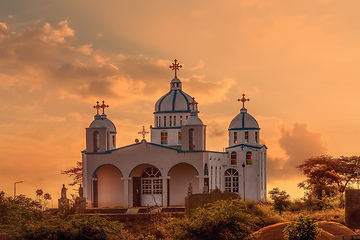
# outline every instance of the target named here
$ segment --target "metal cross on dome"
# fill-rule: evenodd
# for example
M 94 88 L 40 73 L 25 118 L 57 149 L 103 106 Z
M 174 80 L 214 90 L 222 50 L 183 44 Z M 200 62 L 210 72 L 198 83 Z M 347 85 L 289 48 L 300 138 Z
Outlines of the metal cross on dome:
M 244 109 L 244 105 L 246 101 L 250 101 L 250 99 L 246 99 L 245 96 L 245 94 L 242 94 L 243 97 L 240 99 L 237 100 L 243 102 L 243 107 Z
M 138 134 L 142 134 L 143 139 L 145 139 L 146 134 L 150 133 L 149 132 L 145 130 L 145 126 L 144 125 L 141 132 L 138 132 Z
M 174 63 L 171 63 L 173 64 L 169 66 L 170 69 L 175 70 L 175 77 L 177 77 L 177 70 L 181 70 L 179 69 L 182 68 L 182 65 L 179 65 L 179 63 L 177 63 L 177 58 L 176 60 L 175 58 Z
M 98 101 L 95 103 L 97 104 L 92 107 L 95 108 L 97 111 L 97 116 L 99 113 L 99 108 L 101 108 L 99 104 L 99 101 Z
M 192 99 L 193 101 L 188 104 L 192 106 L 192 110 L 195 110 L 195 105 L 199 104 L 198 103 L 197 101 L 196 103 L 194 96 Z
M 103 110 L 103 115 L 104 113 L 104 109 L 110 107 L 108 106 L 110 105 L 105 105 L 104 101 L 102 101 L 102 105 L 100 105 L 100 109 L 101 107 Z

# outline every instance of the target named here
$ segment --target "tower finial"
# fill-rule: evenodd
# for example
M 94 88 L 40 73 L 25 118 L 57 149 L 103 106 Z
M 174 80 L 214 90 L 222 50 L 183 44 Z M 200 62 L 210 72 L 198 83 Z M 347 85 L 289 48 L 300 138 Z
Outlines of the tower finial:
M 182 65 L 179 65 L 179 63 L 177 63 L 177 58 L 176 60 L 175 58 L 174 63 L 171 63 L 173 64 L 169 66 L 170 69 L 175 70 L 175 77 L 177 77 L 177 70 L 181 70 L 179 69 L 182 68 Z
M 192 110 L 195 110 L 195 104 L 197 107 L 198 102 L 196 102 L 194 96 L 192 99 L 193 101 L 188 104 L 192 106 Z
M 150 133 L 149 132 L 145 130 L 145 126 L 144 125 L 141 132 L 138 132 L 138 134 L 142 134 L 143 139 L 145 139 L 146 134 Z
M 101 108 L 100 104 L 99 106 L 99 101 L 98 101 L 95 103 L 97 104 L 92 107 L 95 108 L 97 111 L 97 116 L 99 113 L 99 108 Z
M 102 108 L 103 112 L 104 115 L 104 109 L 109 107 L 109 105 L 105 105 L 104 101 L 102 101 L 102 105 L 101 105 L 98 107 Z
M 250 101 L 250 99 L 246 99 L 245 96 L 245 94 L 242 94 L 243 97 L 240 99 L 237 100 L 243 102 L 243 107 L 244 109 L 244 105 L 246 101 Z

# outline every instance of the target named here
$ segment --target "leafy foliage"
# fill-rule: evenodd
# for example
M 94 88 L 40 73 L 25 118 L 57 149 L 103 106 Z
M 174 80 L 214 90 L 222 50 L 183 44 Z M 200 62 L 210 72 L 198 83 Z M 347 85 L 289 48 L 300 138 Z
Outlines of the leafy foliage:
M 342 195 L 349 184 L 355 183 L 359 176 L 360 170 L 360 160 L 358 156 L 346 157 L 334 158 L 330 156 L 323 155 L 321 156 L 313 157 L 308 159 L 302 164 L 297 167 L 303 172 L 307 179 L 301 183 L 298 184 L 299 187 L 304 189 L 308 191 L 308 196 L 312 195 L 318 199 L 322 199 L 324 195 L 330 197 L 338 194 Z
M 205 208 L 198 208 L 187 217 L 180 219 L 172 219 L 168 221 L 165 227 L 170 233 L 171 237 L 178 239 L 199 239 L 197 240 L 205 239 L 209 240 L 214 239 L 243 239 L 251 233 L 254 227 L 253 221 L 247 210 L 244 202 L 238 199 L 234 200 L 224 200 L 206 205 Z
M 285 227 L 283 231 L 284 235 L 284 239 L 289 240 L 314 240 L 318 237 L 317 236 L 321 234 L 321 229 L 318 228 L 317 224 L 313 222 L 309 216 L 305 216 L 301 214 L 297 217 L 297 221 L 294 223 L 290 223 Z
M 36 225 L 25 225 L 21 230 L 16 237 L 20 239 L 46 239 L 50 240 L 55 239 L 70 239 L 68 240 L 77 239 L 101 239 L 109 239 L 110 236 L 117 236 L 117 239 L 127 239 L 127 234 L 123 227 L 121 223 L 115 221 L 113 222 L 97 216 L 89 216 L 82 215 L 78 216 L 71 216 L 66 219 L 55 218 L 45 221 L 40 222 Z
M 290 195 L 285 191 L 279 191 L 281 190 L 277 187 L 275 188 L 273 188 L 270 192 L 269 190 L 270 197 L 273 202 L 273 206 L 275 210 L 279 211 L 280 215 L 284 211 L 289 207 L 291 203 L 290 199 Z
M 62 169 L 61 174 L 69 175 L 68 176 L 73 178 L 73 181 L 68 185 L 73 186 L 77 184 L 81 184 L 82 182 L 82 162 L 77 161 L 76 166 L 64 171 Z

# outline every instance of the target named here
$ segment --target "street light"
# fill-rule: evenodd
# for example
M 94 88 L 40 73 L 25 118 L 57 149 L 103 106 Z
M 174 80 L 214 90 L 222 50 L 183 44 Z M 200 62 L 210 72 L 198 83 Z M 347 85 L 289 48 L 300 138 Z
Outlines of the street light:
M 21 181 L 17 181 L 19 182 L 14 182 L 14 200 L 16 196 L 16 184 L 21 183 L 23 182 Z
M 244 203 L 245 201 L 245 163 L 242 163 L 243 171 L 243 181 L 244 195 Z

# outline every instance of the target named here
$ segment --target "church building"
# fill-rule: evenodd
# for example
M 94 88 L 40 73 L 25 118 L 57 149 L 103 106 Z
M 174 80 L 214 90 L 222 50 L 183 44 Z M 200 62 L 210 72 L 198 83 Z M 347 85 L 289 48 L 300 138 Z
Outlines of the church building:
M 88 208 L 107 207 L 131 207 L 152 206 L 156 205 L 165 207 L 172 206 L 185 206 L 185 198 L 188 194 L 202 193 L 216 189 L 237 193 L 243 198 L 259 201 L 266 200 L 267 189 L 266 176 L 266 155 L 267 147 L 260 144 L 260 128 L 255 118 L 248 113 L 244 102 L 249 101 L 244 94 L 240 100 L 243 105 L 239 113 L 231 121 L 228 128 L 229 138 L 228 147 L 221 152 L 206 149 L 206 126 L 200 118 L 196 100 L 182 90 L 182 83 L 177 76 L 177 72 L 182 66 L 176 61 L 169 67 L 175 72 L 175 76 L 170 83 L 170 90 L 155 103 L 154 124 L 150 126 L 151 142 L 145 140 L 146 131 L 144 127 L 141 133 L 144 139 L 128 146 L 116 147 L 116 125 L 105 115 L 105 108 L 110 107 L 103 101 L 101 106 L 98 101 L 94 107 L 97 112 L 94 119 L 86 130 L 86 148 L 82 153 L 84 198 L 85 196 Z

